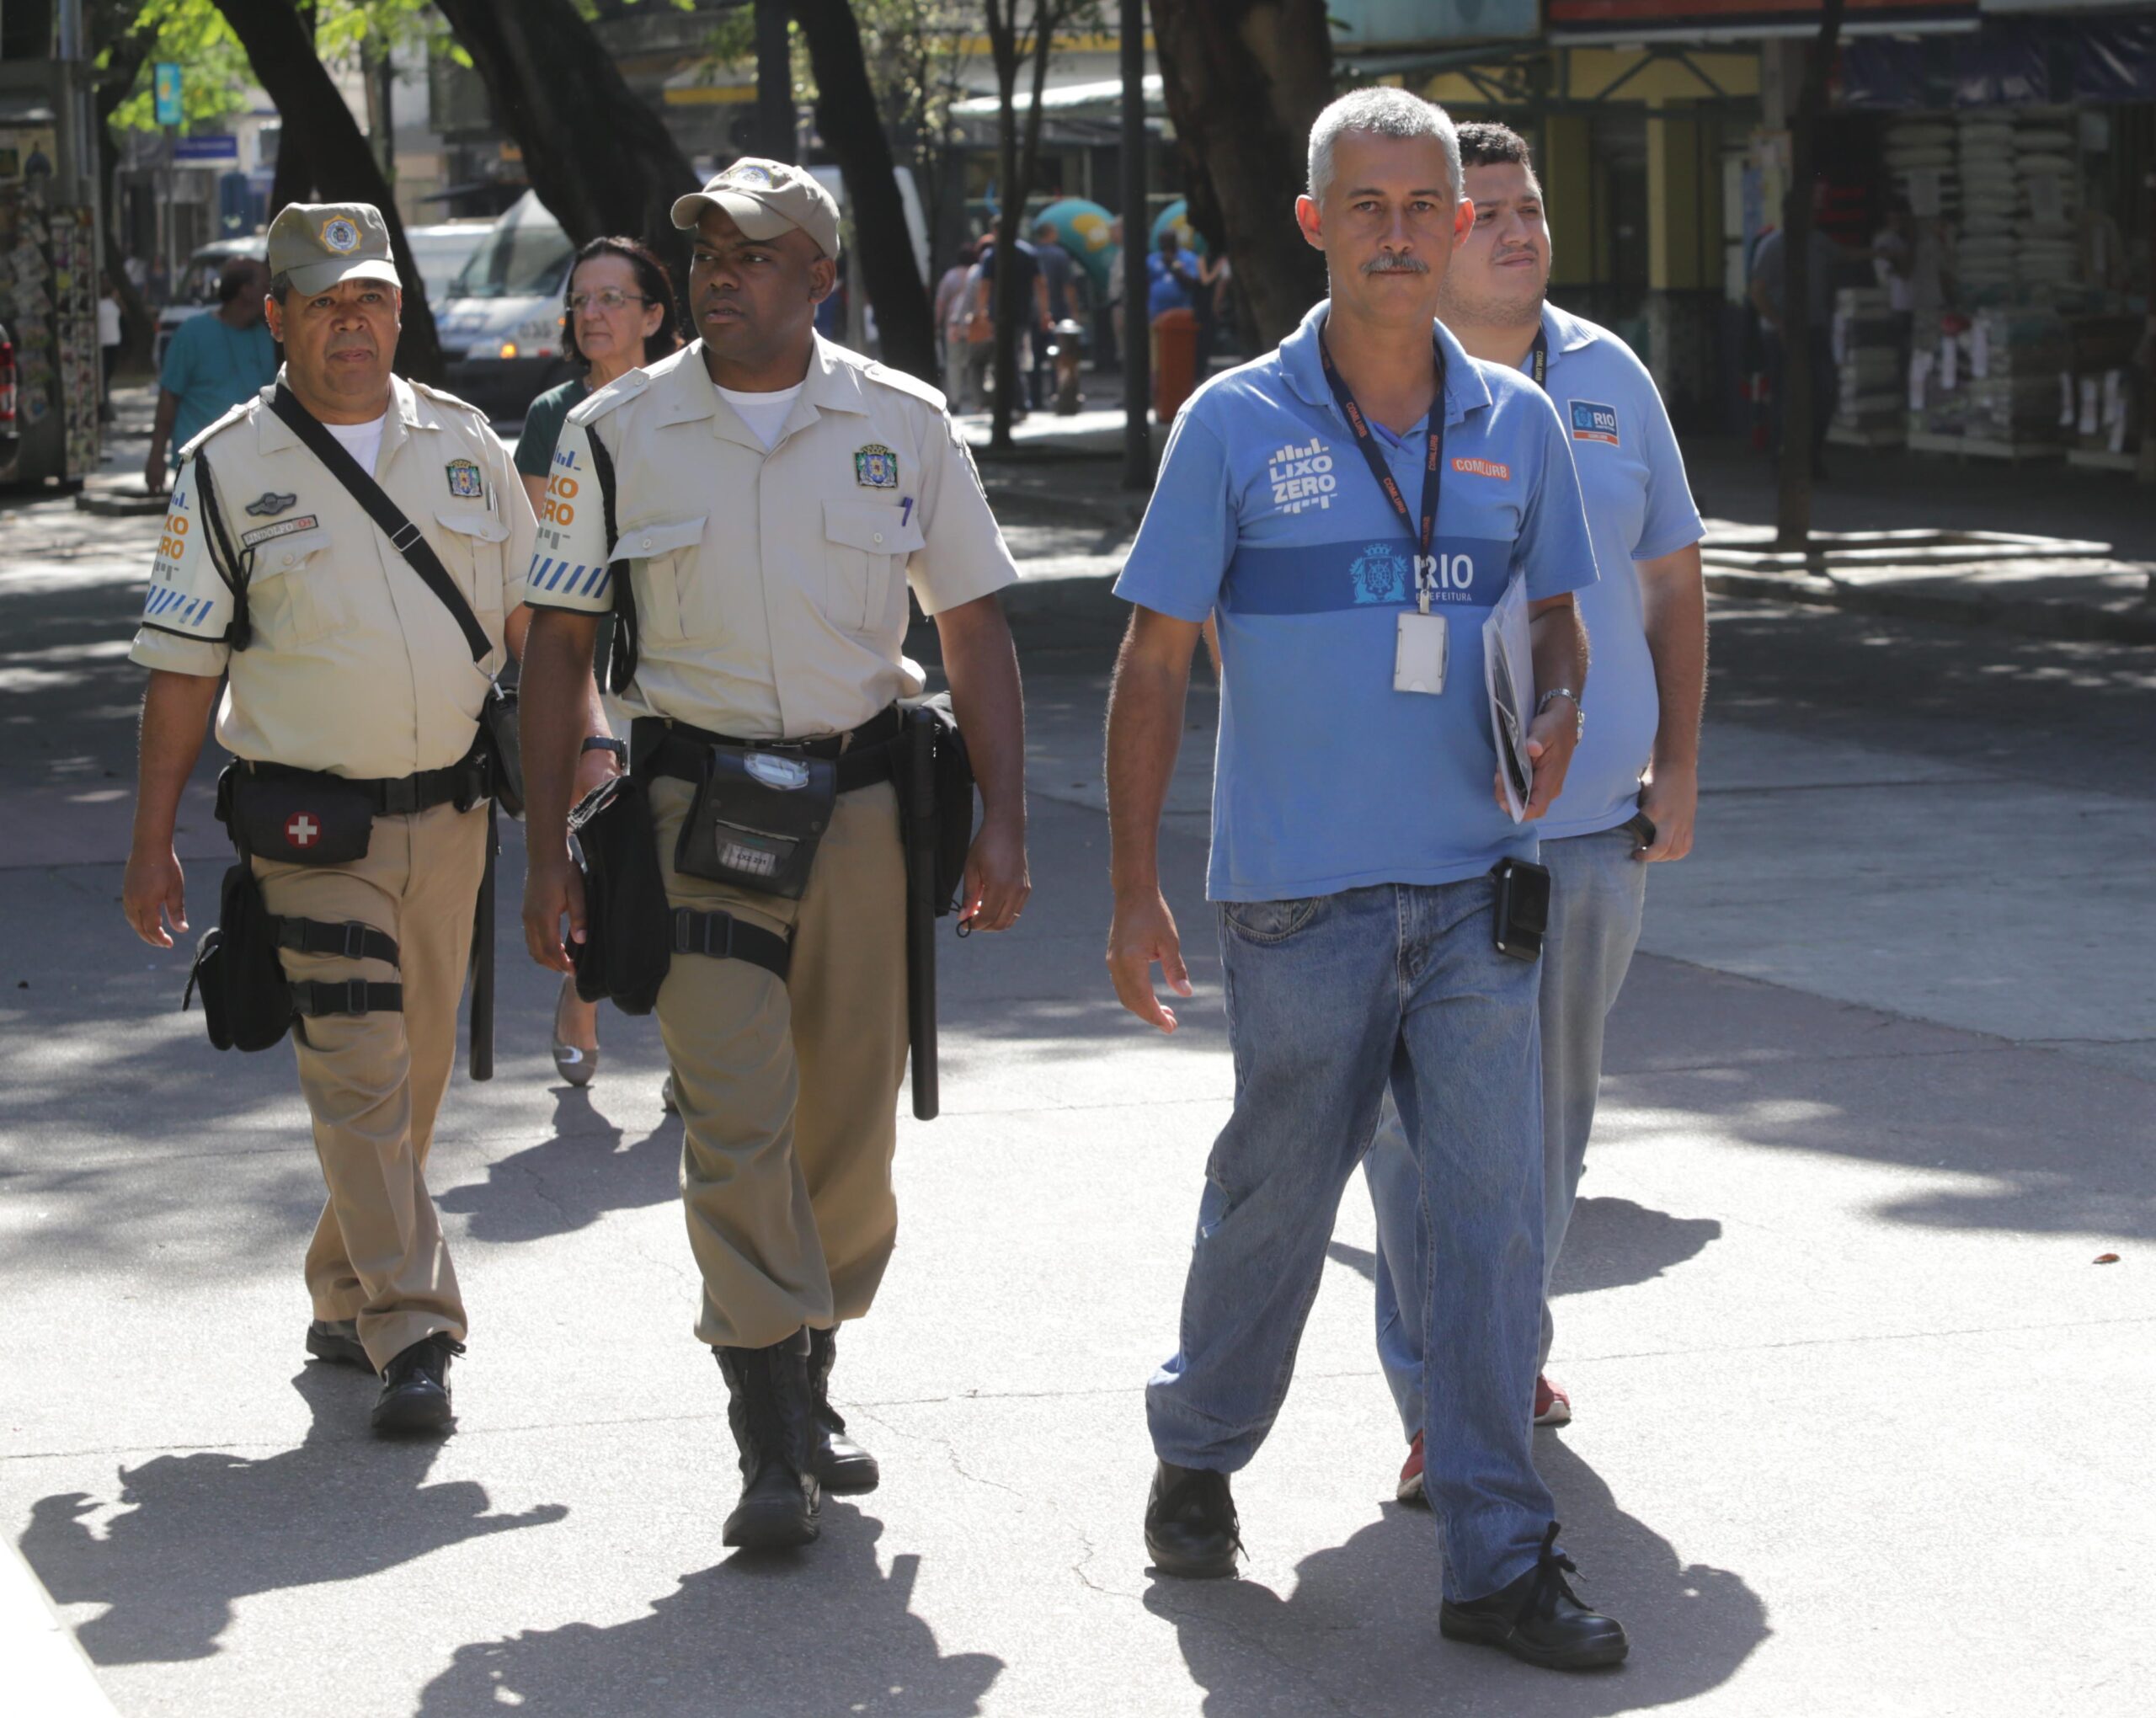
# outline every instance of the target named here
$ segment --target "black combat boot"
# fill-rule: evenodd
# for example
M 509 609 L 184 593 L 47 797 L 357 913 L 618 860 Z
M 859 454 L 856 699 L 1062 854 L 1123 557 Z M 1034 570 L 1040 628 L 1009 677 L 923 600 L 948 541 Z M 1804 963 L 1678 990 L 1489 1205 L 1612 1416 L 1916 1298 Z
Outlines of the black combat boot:
M 819 1488 L 814 1465 L 817 1430 L 807 1371 L 808 1344 L 805 1331 L 766 1348 L 715 1347 L 713 1351 L 729 1390 L 729 1422 L 738 1445 L 744 1486 L 739 1502 L 723 1525 L 723 1539 L 727 1545 L 763 1550 L 806 1545 L 819 1536 Z
M 836 1494 L 867 1492 L 876 1488 L 881 1477 L 875 1457 L 846 1435 L 846 1422 L 829 1401 L 829 1381 L 835 1355 L 835 1329 L 810 1329 L 808 1369 L 816 1424 L 814 1464 L 816 1476 L 824 1489 Z
M 448 1377 L 451 1357 L 465 1353 L 464 1346 L 445 1333 L 435 1332 L 408 1346 L 389 1361 L 382 1374 L 382 1387 L 371 1416 L 372 1428 L 378 1433 L 390 1435 L 445 1431 L 454 1418 Z
M 1577 1572 L 1572 1561 L 1556 1549 L 1557 1524 L 1551 1522 L 1545 1535 L 1535 1566 L 1500 1591 L 1471 1602 L 1443 1601 L 1440 1610 L 1440 1631 L 1448 1639 L 1494 1646 L 1530 1665 L 1562 1670 L 1598 1668 L 1621 1663 L 1628 1652 L 1628 1639 L 1620 1624 L 1582 1605 L 1564 1577 Z

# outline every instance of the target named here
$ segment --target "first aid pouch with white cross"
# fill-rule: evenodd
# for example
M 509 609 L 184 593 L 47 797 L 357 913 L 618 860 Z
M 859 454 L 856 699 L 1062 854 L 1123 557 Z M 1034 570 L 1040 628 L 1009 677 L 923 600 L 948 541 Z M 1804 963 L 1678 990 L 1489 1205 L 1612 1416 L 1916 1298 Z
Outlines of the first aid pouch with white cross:
M 374 803 L 363 787 L 323 773 L 297 771 L 253 771 L 237 762 L 221 777 L 219 813 L 241 850 L 267 860 L 311 866 L 344 865 L 363 858 L 368 851 L 375 813 Z

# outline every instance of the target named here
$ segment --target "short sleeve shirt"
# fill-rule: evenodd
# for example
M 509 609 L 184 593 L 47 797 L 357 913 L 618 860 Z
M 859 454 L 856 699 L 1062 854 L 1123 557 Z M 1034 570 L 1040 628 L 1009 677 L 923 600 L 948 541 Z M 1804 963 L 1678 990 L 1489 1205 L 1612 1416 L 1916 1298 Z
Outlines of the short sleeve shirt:
M 506 616 L 520 604 L 534 534 L 532 510 L 505 450 L 478 410 L 449 396 L 394 378 L 374 477 L 440 556 L 494 647 L 476 664 L 457 622 L 354 499 L 268 406 L 268 392 L 236 410 L 187 451 L 174 484 L 131 659 L 147 668 L 211 678 L 230 672 L 216 722 L 217 739 L 236 756 L 360 778 L 398 777 L 456 763 L 470 748 L 493 674 L 504 664 Z M 223 643 L 235 600 L 210 549 L 205 472 L 232 551 L 246 568 L 252 643 L 237 652 Z
M 529 406 L 515 451 L 515 466 L 520 475 L 545 478 L 550 472 L 553 451 L 566 414 L 592 392 L 583 379 L 573 378 L 537 396 Z
M 1533 856 L 1535 826 L 1515 824 L 1493 800 L 1496 762 L 1482 671 L 1481 622 L 1511 580 L 1521 578 L 1530 601 L 1581 590 L 1594 583 L 1595 560 L 1566 437 L 1550 400 L 1524 376 L 1473 360 L 1440 326 L 1433 333 L 1445 361 L 1444 472 L 1432 553 L 1438 560 L 1433 611 L 1448 617 L 1449 664 L 1440 696 L 1394 690 L 1398 616 L 1416 606 L 1415 542 L 1366 467 L 1322 374 L 1317 340 L 1328 307 L 1322 301 L 1275 353 L 1210 380 L 1177 417 L 1154 495 L 1116 590 L 1126 600 L 1193 623 L 1217 611 L 1224 669 L 1208 895 L 1219 901 L 1305 898 L 1382 883 L 1442 883 L 1481 874 L 1505 855 Z M 1379 442 L 1395 480 L 1412 505 L 1422 493 L 1424 437 Z
M 179 398 L 171 445 L 176 453 L 233 407 L 254 396 L 274 379 L 278 371 L 275 344 L 266 324 L 259 322 L 246 329 L 233 328 L 211 311 L 182 322 L 169 342 L 159 379 L 159 387 Z
M 1582 491 L 1600 576 L 1577 598 L 1590 641 L 1592 667 L 1584 691 L 1585 728 L 1560 796 L 1541 825 L 1545 840 L 1611 829 L 1632 817 L 1658 727 L 1658 684 L 1646 637 L 1641 588 L 1634 563 L 1657 559 L 1700 541 L 1705 528 L 1689 491 L 1681 453 L 1653 379 L 1626 344 L 1604 328 L 1545 304 L 1543 319 L 1548 348 L 1546 387 L 1566 429 Z
M 638 622 L 639 663 L 622 702 L 632 715 L 661 716 L 743 739 L 804 739 L 854 728 L 925 685 L 921 670 L 902 654 L 910 591 L 930 616 L 998 591 L 1017 576 L 970 457 L 935 389 L 817 337 L 801 392 L 770 450 L 712 384 L 700 342 L 601 391 L 570 413 L 558 444 L 526 590 L 531 605 L 595 614 L 611 607 L 613 563 L 627 562 Z M 591 446 L 596 438 L 616 471 L 615 536 L 611 542 Z

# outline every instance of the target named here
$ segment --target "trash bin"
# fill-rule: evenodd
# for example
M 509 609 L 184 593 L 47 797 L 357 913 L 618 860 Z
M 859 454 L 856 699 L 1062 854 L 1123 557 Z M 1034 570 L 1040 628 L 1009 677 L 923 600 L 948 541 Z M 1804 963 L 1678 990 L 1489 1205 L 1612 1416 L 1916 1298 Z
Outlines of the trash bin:
M 1198 323 L 1195 313 L 1184 307 L 1165 311 L 1151 321 L 1154 411 L 1156 421 L 1168 424 L 1195 387 Z

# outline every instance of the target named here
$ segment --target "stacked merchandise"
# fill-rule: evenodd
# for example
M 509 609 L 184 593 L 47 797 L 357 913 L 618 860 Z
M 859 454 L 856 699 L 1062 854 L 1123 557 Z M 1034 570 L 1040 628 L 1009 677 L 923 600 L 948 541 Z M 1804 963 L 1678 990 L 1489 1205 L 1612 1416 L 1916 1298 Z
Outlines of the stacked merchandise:
M 0 191 L 0 318 L 13 338 L 19 387 L 19 411 L 24 428 L 40 422 L 52 408 L 52 392 L 57 373 L 51 272 L 44 251 L 50 236 L 41 200 L 26 196 L 18 185 Z
M 2142 330 L 2142 319 L 2133 316 L 2102 314 L 2070 317 L 2066 321 L 2068 365 L 2059 375 L 2059 430 L 2071 440 L 2070 461 L 2104 468 L 2133 469 L 2140 439 L 2138 377 L 2131 365 Z
M 2043 301 L 2077 288 L 2077 237 L 2080 212 L 2080 178 L 2074 154 L 2074 140 L 2063 117 L 2024 112 L 2014 127 L 2015 166 L 2021 217 L 2020 240 L 2015 258 L 2016 279 L 2035 301 Z
M 2058 373 L 2069 360 L 2066 322 L 2053 312 L 1999 307 L 1976 311 L 1967 339 L 1969 371 L 1964 435 L 1965 451 L 2009 456 L 2055 455 L 2064 449 L 2059 419 Z
M 1864 446 L 1900 446 L 1905 440 L 1907 426 L 1900 342 L 1886 293 L 1883 288 L 1843 288 L 1837 292 L 1832 342 L 1838 371 L 1838 405 L 1828 434 L 1837 443 Z
M 99 462 L 100 355 L 96 322 L 96 243 L 91 211 L 86 209 L 61 209 L 51 211 L 49 225 L 51 291 L 58 355 L 57 365 L 66 432 L 62 478 L 72 482 L 95 469 Z
M 1961 190 L 1956 172 L 1956 128 L 1951 120 L 1914 118 L 1894 120 L 1887 129 L 1884 157 L 1897 190 L 1909 204 L 1918 220 L 1957 221 L 1961 211 Z
M 1961 235 L 1956 249 L 1956 274 L 1965 303 L 2004 303 L 2012 301 L 2022 195 L 2016 168 L 2015 125 L 2011 114 L 2000 109 L 1965 112 L 1957 117 L 1957 168 L 1961 202 Z
M 1908 381 L 1908 446 L 1919 451 L 1952 451 L 1959 446 L 1967 424 L 1970 402 L 1968 365 L 1969 323 L 1960 312 L 1949 312 L 1919 322 Z

